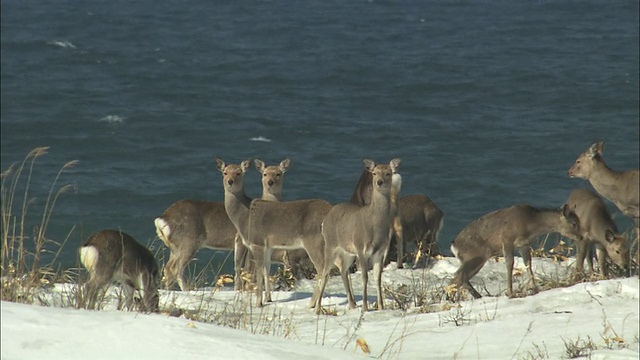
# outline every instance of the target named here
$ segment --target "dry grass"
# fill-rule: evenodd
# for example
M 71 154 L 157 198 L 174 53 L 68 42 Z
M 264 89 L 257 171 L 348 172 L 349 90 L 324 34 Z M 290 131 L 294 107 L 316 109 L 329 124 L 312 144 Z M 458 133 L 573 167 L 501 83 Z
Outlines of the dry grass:
M 1 173 L 2 223 L 2 252 L 0 260 L 1 278 L 1 290 L 0 295 L 2 300 L 27 303 L 34 303 L 38 290 L 52 284 L 52 282 L 68 276 L 54 266 L 60 252 L 73 232 L 73 227 L 69 232 L 66 238 L 60 243 L 45 237 L 54 208 L 59 196 L 74 189 L 73 184 L 57 185 L 62 173 L 76 166 L 78 162 L 72 161 L 65 163 L 58 171 L 49 189 L 41 214 L 37 216 L 36 225 L 30 225 L 31 213 L 31 208 L 36 202 L 36 198 L 31 195 L 31 182 L 36 161 L 47 153 L 49 147 L 39 147 L 34 149 L 26 156 L 22 162 L 13 164 Z M 49 264 L 41 265 L 41 256 L 46 253 L 53 254 L 53 259 Z

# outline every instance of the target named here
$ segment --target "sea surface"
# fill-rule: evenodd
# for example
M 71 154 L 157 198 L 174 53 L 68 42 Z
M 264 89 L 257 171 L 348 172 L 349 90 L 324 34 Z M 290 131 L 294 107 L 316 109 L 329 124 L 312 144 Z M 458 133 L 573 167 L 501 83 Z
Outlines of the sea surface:
M 38 146 L 48 146 L 48 153 L 35 161 L 28 190 L 27 234 L 36 232 L 50 192 L 70 183 L 74 187 L 57 196 L 45 237 L 65 245 L 56 260 L 64 266 L 77 266 L 77 248 L 86 237 L 100 229 L 119 228 L 158 250 L 163 250 L 152 221 L 176 200 L 189 198 L 223 201 L 221 175 L 215 168 L 215 156 L 233 164 L 252 157 L 274 165 L 288 156 L 293 163 L 285 178 L 285 199 L 322 198 L 334 203 L 347 201 L 363 168 L 364 157 L 379 162 L 402 158 L 403 194 L 427 194 L 446 213 L 439 244 L 446 253 L 452 240 L 469 222 L 490 211 L 522 202 L 542 207 L 561 207 L 573 188 L 590 186 L 585 180 L 567 178 L 567 170 L 593 141 L 606 141 L 604 159 L 612 169 L 623 170 L 639 167 L 639 58 L 638 1 L 458 1 L 454 0 L 360 1 L 121 1 L 1 0 L 1 162 L 3 172 Z M 245 175 L 248 196 L 260 196 L 259 173 L 253 169 Z M 13 211 L 19 220 L 24 193 L 17 193 Z M 622 231 L 632 223 L 611 207 Z M 78 164 L 56 176 L 63 165 L 74 159 Z M 25 189 L 30 161 L 23 172 L 20 189 Z M 199 262 L 208 261 L 211 253 L 200 252 Z M 51 242 L 47 248 L 54 253 L 58 248 Z

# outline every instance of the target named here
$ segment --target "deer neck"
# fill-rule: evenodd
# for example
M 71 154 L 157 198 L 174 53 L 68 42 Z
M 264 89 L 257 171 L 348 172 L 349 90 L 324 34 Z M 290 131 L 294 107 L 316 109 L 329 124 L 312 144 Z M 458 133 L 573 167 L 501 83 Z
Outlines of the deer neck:
M 532 229 L 536 236 L 538 236 L 546 233 L 555 232 L 560 228 L 561 214 L 562 210 L 552 209 L 536 209 L 536 211 L 532 217 L 531 222 L 534 225 Z
M 368 216 L 376 218 L 390 218 L 391 204 L 391 198 L 389 192 L 385 193 L 380 192 L 374 189 L 372 193 L 371 199 L 371 203 L 365 206 Z
M 279 202 L 282 201 L 282 197 L 281 193 L 271 193 L 267 191 L 263 191 L 262 200 Z
M 247 231 L 248 227 L 249 211 L 252 199 L 246 196 L 243 189 L 242 191 L 235 192 L 225 191 L 225 209 L 229 218 L 238 230 L 242 237 L 246 239 Z
M 610 199 L 617 194 L 616 183 L 617 183 L 621 173 L 615 171 L 611 169 L 601 160 L 596 162 L 592 171 L 589 177 L 589 181 L 597 192 L 606 198 Z

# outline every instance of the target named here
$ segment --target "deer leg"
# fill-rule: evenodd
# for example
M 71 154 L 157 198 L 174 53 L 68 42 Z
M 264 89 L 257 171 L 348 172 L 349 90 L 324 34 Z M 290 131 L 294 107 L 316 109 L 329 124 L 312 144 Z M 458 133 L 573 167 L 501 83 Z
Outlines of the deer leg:
M 479 292 L 478 293 L 472 285 L 471 286 L 470 280 L 484 265 L 487 259 L 480 257 L 475 257 L 470 259 L 463 261 L 459 269 L 457 270 L 452 283 L 456 285 L 459 289 L 464 288 L 475 298 L 478 299 L 482 297 Z
M 576 250 L 576 263 L 575 268 L 577 273 L 584 274 L 584 262 L 586 257 L 588 253 L 589 242 L 586 238 L 581 240 L 575 240 Z
M 134 310 L 134 297 L 135 289 L 133 284 L 132 282 L 127 280 L 127 281 L 122 282 L 121 286 L 124 296 L 124 307 L 127 311 L 131 311 Z
M 607 255 L 605 249 L 600 246 L 601 245 L 596 245 L 596 255 L 598 263 L 600 277 L 604 279 L 606 279 L 608 275 L 609 271 L 607 264 Z
M 382 255 L 378 255 L 376 259 L 374 260 L 373 265 L 373 272 L 374 276 L 377 286 L 377 310 L 384 310 L 384 301 L 382 285 L 382 269 L 384 260 Z
M 355 309 L 356 305 L 355 298 L 354 298 L 352 285 L 349 276 L 349 271 L 350 267 L 354 260 L 352 256 L 345 253 L 336 261 L 336 265 L 337 265 L 340 271 L 342 281 L 345 288 L 348 303 L 350 309 Z
M 84 307 L 89 310 L 95 310 L 97 301 L 98 293 L 101 287 L 99 285 L 96 281 L 95 277 L 91 275 L 91 278 L 86 282 L 83 290 L 85 302 Z
M 334 258 L 334 253 L 330 252 L 327 246 L 325 246 L 325 257 L 323 262 L 324 264 L 322 268 L 323 270 L 322 274 L 318 273 L 319 279 L 318 277 L 319 284 L 317 284 L 318 289 L 318 293 L 316 298 L 315 309 L 318 315 L 322 314 L 322 308 L 321 303 L 324 292 L 329 276 L 330 272 L 332 268 L 331 265 Z
M 174 264 L 176 259 L 175 258 L 173 251 L 172 251 L 169 259 L 165 265 L 163 271 L 163 276 L 162 281 L 161 279 L 164 288 L 166 289 L 170 289 L 176 280 L 173 271 Z
M 305 249 L 314 266 L 319 278 L 324 274 L 324 250 L 323 252 L 324 241 L 317 241 L 312 244 L 307 244 Z M 317 281 L 313 292 L 311 300 L 309 304 L 309 308 L 313 308 L 317 302 L 317 297 L 322 295 L 319 293 L 319 289 L 320 281 Z M 313 244 L 317 244 L 321 246 L 313 246 Z M 316 240 L 322 240 L 321 238 Z
M 529 279 L 530 281 L 529 287 L 533 290 L 534 294 L 538 292 L 537 284 L 536 286 L 535 278 L 534 274 L 532 270 L 532 265 L 531 248 L 528 246 L 524 247 L 521 247 L 519 250 L 520 253 L 528 270 Z
M 185 269 L 188 264 L 191 260 L 198 249 L 186 249 L 185 251 L 176 256 L 172 267 L 168 270 L 172 271 L 173 279 L 177 278 L 178 285 L 182 291 L 189 291 L 189 287 L 185 279 L 184 274 Z M 170 256 L 174 256 L 173 251 Z M 171 257 L 170 260 L 171 263 Z
M 247 259 L 249 252 L 247 248 L 243 245 L 241 237 L 237 233 L 234 242 L 234 290 L 238 291 L 242 291 L 244 288 L 244 281 L 242 277 L 242 270 L 246 263 L 248 262 Z
M 504 252 L 503 254 L 505 258 L 505 262 L 507 270 L 507 296 L 512 298 L 513 294 L 513 275 L 514 257 L 512 249 L 505 248 Z
M 397 261 L 397 268 L 402 269 L 404 265 L 404 237 L 402 224 L 399 216 L 395 216 L 393 220 L 393 229 L 392 229 L 395 234 L 396 239 Z
M 270 286 L 270 281 L 271 259 L 272 249 L 267 247 L 264 250 L 264 273 L 265 295 L 265 302 L 272 302 Z
M 252 245 L 250 250 L 252 255 L 255 268 L 256 294 L 256 307 L 263 307 L 263 285 L 264 277 L 263 279 L 264 265 L 264 248 Z
M 368 259 L 365 258 L 363 253 L 359 252 L 357 257 L 360 263 L 363 282 L 363 299 L 362 312 L 368 311 L 368 298 L 367 294 L 368 286 L 368 274 L 369 264 Z

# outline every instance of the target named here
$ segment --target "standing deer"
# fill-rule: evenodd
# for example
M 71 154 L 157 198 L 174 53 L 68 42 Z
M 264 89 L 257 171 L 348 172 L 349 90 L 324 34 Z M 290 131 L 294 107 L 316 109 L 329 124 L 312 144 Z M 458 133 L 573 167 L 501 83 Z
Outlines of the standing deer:
M 581 239 L 580 221 L 578 217 L 566 204 L 560 209 L 539 209 L 531 206 L 519 204 L 508 208 L 491 212 L 481 217 L 470 224 L 458 234 L 451 246 L 451 252 L 462 262 L 451 283 L 456 285 L 458 289 L 464 287 L 476 298 L 481 298 L 480 294 L 474 289 L 469 280 L 481 269 L 489 258 L 501 255 L 505 257 L 507 270 L 507 293 L 509 297 L 513 296 L 512 283 L 512 276 L 514 261 L 513 250 L 518 249 L 528 269 L 530 281 L 530 287 L 537 293 L 537 288 L 531 265 L 531 244 L 542 234 L 557 232 L 564 236 L 576 239 Z
M 271 254 L 274 249 L 291 250 L 302 249 L 306 252 L 313 263 L 317 273 L 321 274 L 324 263 L 324 245 L 322 233 L 322 222 L 333 206 L 323 199 L 305 199 L 285 202 L 273 202 L 262 200 L 255 200 L 251 203 L 246 245 L 252 252 L 256 265 L 256 271 L 258 306 L 262 306 L 262 284 L 264 284 L 265 298 L 267 302 L 271 301 L 269 274 L 271 266 Z M 317 283 L 309 306 L 313 308 L 317 295 Z
M 444 214 L 429 197 L 422 195 L 410 195 L 398 198 L 401 179 L 400 174 L 395 174 L 391 194 L 392 213 L 393 217 L 392 228 L 392 238 L 396 239 L 395 246 L 397 267 L 402 269 L 405 256 L 404 245 L 410 242 L 415 243 L 417 250 L 413 266 L 417 266 L 422 249 L 429 249 L 437 244 L 437 238 L 443 224 Z M 361 175 L 360 179 L 352 195 L 350 202 L 361 206 L 370 203 L 372 191 L 372 174 L 365 169 Z M 390 245 L 390 252 L 394 250 L 393 241 Z
M 400 159 L 392 159 L 388 165 L 383 164 L 377 165 L 371 160 L 365 158 L 364 163 L 365 167 L 372 175 L 373 190 L 371 194 L 371 200 L 369 204 L 362 206 L 352 203 L 342 203 L 334 206 L 327 215 L 322 224 L 322 232 L 325 242 L 324 254 L 325 258 L 322 274 L 316 298 L 316 311 L 319 315 L 322 311 L 321 302 L 333 263 L 339 268 L 350 308 L 354 309 L 356 305 L 348 273 L 349 268 L 356 258 L 361 266 L 363 282 L 363 299 L 362 312 L 368 311 L 367 285 L 368 281 L 368 269 L 372 267 L 377 287 L 377 301 L 378 309 L 384 309 L 384 301 L 382 291 L 382 273 L 383 263 L 389 246 L 391 226 L 393 218 L 391 211 L 391 198 L 392 178 L 400 164 Z
M 154 220 L 157 235 L 171 251 L 170 257 L 164 268 L 163 282 L 166 288 L 171 288 L 176 279 L 181 290 L 186 292 L 189 288 L 184 277 L 184 269 L 199 249 L 206 248 L 217 250 L 234 250 L 234 285 L 236 290 L 242 290 L 242 284 L 241 271 L 246 250 L 237 236 L 237 231 L 228 217 L 223 203 L 219 202 L 196 200 L 179 200 L 166 209 L 163 214 Z
M 199 249 L 206 248 L 217 250 L 234 250 L 234 290 L 243 290 L 242 270 L 247 252 L 234 225 L 229 218 L 225 209 L 224 203 L 220 202 L 193 200 L 180 200 L 173 204 L 159 217 L 155 219 L 156 232 L 159 237 L 171 251 L 170 258 L 164 269 L 164 280 L 165 286 L 170 287 L 177 280 L 179 286 L 182 291 L 188 290 L 184 277 L 184 269 Z M 279 202 L 282 196 L 284 176 L 290 165 L 290 159 L 285 159 L 277 166 L 267 166 L 260 160 L 256 160 L 256 167 L 260 170 L 262 177 L 263 198 Z
M 576 213 L 580 220 L 580 228 L 582 235 L 582 241 L 576 241 L 577 251 L 576 269 L 582 273 L 585 258 L 591 245 L 595 243 L 598 253 L 599 270 L 601 275 L 606 276 L 607 274 L 605 252 L 612 260 L 616 264 L 626 270 L 628 266 L 629 251 L 626 238 L 619 234 L 617 227 L 612 219 L 608 209 L 603 200 L 597 194 L 590 190 L 586 189 L 577 189 L 572 191 L 567 201 L 570 209 Z M 592 269 L 592 260 L 590 255 L 588 259 Z
M 282 190 L 283 176 L 290 166 L 290 161 L 288 158 L 281 161 L 278 166 L 266 166 L 262 160 L 256 158 L 254 161 L 256 168 L 261 173 L 262 193 L 261 200 L 274 201 L 282 201 Z M 272 253 L 271 260 L 275 262 L 281 263 L 290 268 L 294 274 L 298 275 L 304 272 L 304 268 L 309 260 L 305 249 L 295 249 L 291 250 L 277 249 Z
M 630 217 L 634 220 L 637 228 L 640 220 L 640 197 L 639 193 L 640 181 L 639 170 L 637 169 L 620 172 L 610 169 L 605 163 L 602 157 L 604 142 L 600 141 L 594 143 L 584 152 L 578 157 L 575 163 L 568 171 L 568 176 L 572 177 L 576 177 L 588 180 L 598 193 L 615 204 L 620 211 L 625 215 Z
M 139 310 L 145 312 L 159 312 L 159 296 L 158 292 L 159 272 L 154 256 L 148 249 L 140 244 L 129 235 L 117 230 L 102 230 L 91 235 L 82 245 L 79 250 L 80 261 L 87 270 L 90 276 L 85 285 L 84 292 L 86 301 L 85 305 L 89 309 L 95 309 L 99 293 L 107 288 L 112 281 L 121 283 L 125 297 L 125 308 L 132 311 L 134 303 L 134 292 L 138 290 L 143 292 L 143 299 L 138 305 Z

